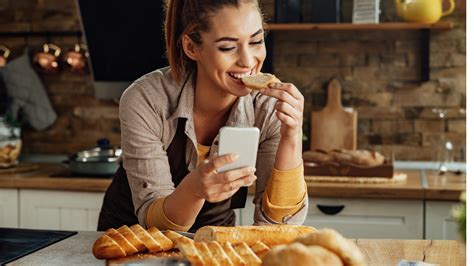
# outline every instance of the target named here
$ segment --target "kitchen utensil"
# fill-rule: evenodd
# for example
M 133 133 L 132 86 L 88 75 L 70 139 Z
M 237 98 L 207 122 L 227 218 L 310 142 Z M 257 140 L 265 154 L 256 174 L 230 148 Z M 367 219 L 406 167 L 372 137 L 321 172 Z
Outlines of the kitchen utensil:
M 48 74 L 53 74 L 58 72 L 59 68 L 58 58 L 61 53 L 60 47 L 54 44 L 50 43 L 44 43 L 43 46 L 43 50 L 35 54 L 33 59 L 33 63 L 36 68 L 41 72 Z
M 448 10 L 443 11 L 443 0 L 395 0 L 396 7 L 397 13 L 400 17 L 407 21 L 411 22 L 428 23 L 434 23 L 438 21 L 442 17 L 450 14 L 454 11 L 455 5 L 454 0 L 449 0 L 450 6 Z
M 4 67 L 6 65 L 7 61 L 8 58 L 11 52 L 11 50 L 7 47 L 3 45 L 0 45 L 0 68 Z
M 357 112 L 350 108 L 343 108 L 341 101 L 341 85 L 336 79 L 332 79 L 329 84 L 327 95 L 327 105 L 320 111 L 312 111 L 311 132 L 311 150 L 320 149 L 324 150 L 341 149 L 355 150 L 357 147 Z
M 87 150 L 81 151 L 71 156 L 68 160 L 64 162 L 69 168 L 74 175 L 95 176 L 100 176 L 109 177 L 114 175 L 119 166 L 120 157 L 122 153 L 121 149 L 111 146 L 108 139 L 101 139 L 97 141 L 97 147 Z
M 69 70 L 73 73 L 80 74 L 84 74 L 88 72 L 88 60 L 89 54 L 86 45 L 82 43 L 76 43 L 73 50 L 68 51 L 64 56 L 64 60 Z

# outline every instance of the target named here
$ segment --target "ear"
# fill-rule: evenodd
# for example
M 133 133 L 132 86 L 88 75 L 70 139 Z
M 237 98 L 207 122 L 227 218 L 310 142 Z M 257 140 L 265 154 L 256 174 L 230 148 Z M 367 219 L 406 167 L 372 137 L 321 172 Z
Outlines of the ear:
M 189 37 L 190 36 L 186 34 L 182 36 L 182 44 L 183 50 L 188 57 L 193 60 L 197 60 L 199 57 L 199 52 L 197 44 Z

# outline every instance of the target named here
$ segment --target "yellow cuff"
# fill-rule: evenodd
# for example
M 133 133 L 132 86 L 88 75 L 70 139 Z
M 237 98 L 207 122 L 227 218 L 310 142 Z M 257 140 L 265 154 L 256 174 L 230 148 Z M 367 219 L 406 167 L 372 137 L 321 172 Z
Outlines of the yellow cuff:
M 269 202 L 275 205 L 282 206 L 291 206 L 301 201 L 304 196 L 306 192 L 306 184 L 304 178 L 304 168 L 302 163 L 298 167 L 293 169 L 282 171 L 274 168 L 266 188 L 266 192 L 268 196 Z
M 149 205 L 146 217 L 146 221 L 147 227 L 155 226 L 160 230 L 187 231 L 191 228 L 192 225 L 188 226 L 184 226 L 176 224 L 168 218 L 164 212 L 163 206 L 165 201 L 166 197 L 156 199 L 152 204 Z
M 296 213 L 302 208 L 306 194 L 306 192 L 305 192 L 301 201 L 296 204 L 287 206 L 282 206 L 274 205 L 270 202 L 266 193 L 264 193 L 262 201 L 262 205 L 264 213 L 273 220 L 279 222 L 284 222 L 284 218 L 290 215 L 294 215 Z

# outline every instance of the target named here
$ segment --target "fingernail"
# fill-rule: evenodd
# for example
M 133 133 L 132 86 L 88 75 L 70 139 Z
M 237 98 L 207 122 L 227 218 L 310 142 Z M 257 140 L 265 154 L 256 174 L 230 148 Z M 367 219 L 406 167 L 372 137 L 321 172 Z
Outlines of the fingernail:
M 252 173 L 256 172 L 256 168 L 255 167 L 251 167 L 250 170 Z
M 238 154 L 232 154 L 231 159 L 235 161 L 236 160 L 240 157 L 239 156 Z

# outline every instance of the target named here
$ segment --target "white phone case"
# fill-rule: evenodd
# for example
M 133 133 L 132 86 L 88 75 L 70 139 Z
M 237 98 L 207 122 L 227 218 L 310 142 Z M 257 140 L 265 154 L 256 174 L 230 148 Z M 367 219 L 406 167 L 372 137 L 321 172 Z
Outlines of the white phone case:
M 255 167 L 259 140 L 260 130 L 256 127 L 221 127 L 219 134 L 219 145 L 218 154 L 221 155 L 232 153 L 238 154 L 239 158 L 234 162 L 226 165 L 220 168 L 218 172 L 222 172 L 243 167 Z

